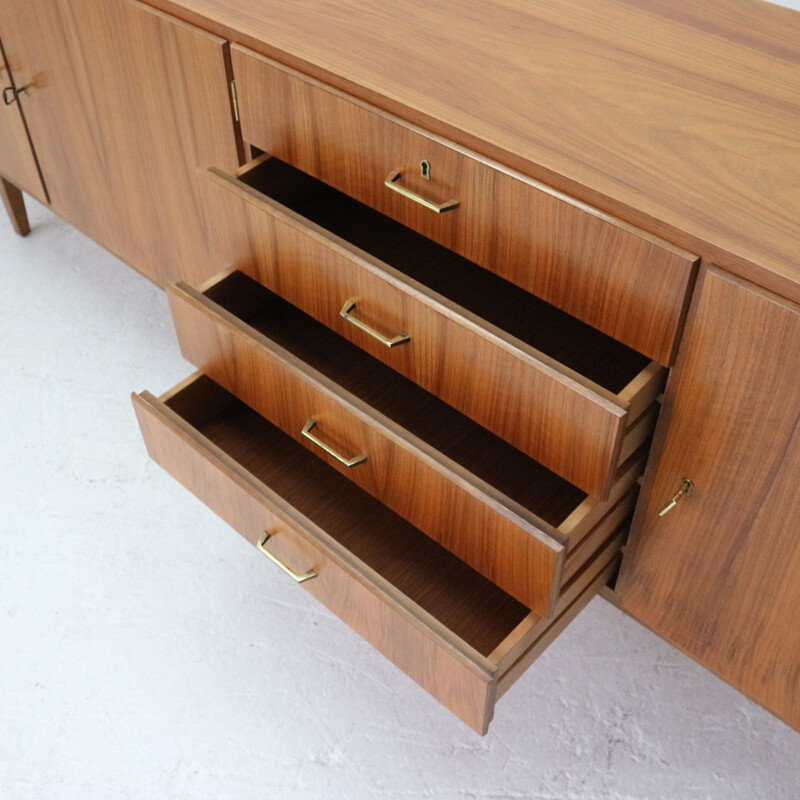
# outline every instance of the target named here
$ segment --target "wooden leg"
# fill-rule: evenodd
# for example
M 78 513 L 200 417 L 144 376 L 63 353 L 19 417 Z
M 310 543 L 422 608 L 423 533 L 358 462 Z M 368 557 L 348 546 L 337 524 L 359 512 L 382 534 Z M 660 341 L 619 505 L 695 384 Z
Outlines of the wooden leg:
M 1 177 L 0 179 L 0 194 L 13 227 L 16 232 L 21 236 L 27 236 L 30 232 L 30 227 L 21 190 Z

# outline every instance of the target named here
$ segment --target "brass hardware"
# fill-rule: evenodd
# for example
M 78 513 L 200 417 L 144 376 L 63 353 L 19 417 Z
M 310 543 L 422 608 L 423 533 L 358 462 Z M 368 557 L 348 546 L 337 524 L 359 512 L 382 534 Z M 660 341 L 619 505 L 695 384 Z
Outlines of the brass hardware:
M 404 343 L 410 342 L 410 336 L 404 333 L 399 334 L 391 339 L 382 334 L 351 315 L 351 312 L 355 310 L 356 306 L 356 301 L 352 299 L 348 299 L 344 304 L 340 312 L 340 316 L 350 323 L 379 341 L 386 346 L 391 348 Z
M 440 204 L 423 197 L 397 183 L 402 176 L 399 171 L 393 170 L 388 175 L 384 182 L 386 187 L 419 204 L 437 213 L 443 213 L 454 209 L 459 206 L 459 201 L 455 200 L 450 200 Z
M 672 510 L 683 497 L 690 494 L 694 486 L 693 481 L 687 478 L 683 478 L 681 487 L 675 495 L 671 499 L 669 503 L 659 512 L 658 516 L 662 517 Z
M 316 422 L 313 418 L 309 418 L 306 422 L 301 434 L 348 468 L 367 461 L 367 456 L 363 454 L 359 454 L 350 458 L 345 458 L 310 432 L 316 426 Z
M 28 95 L 27 87 L 25 85 L 19 89 L 15 89 L 12 85 L 3 89 L 3 101 L 5 105 L 9 106 L 18 101 L 19 95 L 23 94 Z
M 421 173 L 422 178 L 429 181 L 431 180 L 431 164 L 427 159 L 423 159 L 420 163 L 420 167 Z
M 238 98 L 235 81 L 233 79 L 230 83 L 230 88 L 232 104 L 234 118 L 237 123 L 240 122 L 239 110 L 238 103 Z
M 295 572 L 268 550 L 266 549 L 265 545 L 273 535 L 265 530 L 263 535 L 257 544 L 258 549 L 297 583 L 302 583 L 318 576 L 316 572 L 312 570 L 299 574 Z

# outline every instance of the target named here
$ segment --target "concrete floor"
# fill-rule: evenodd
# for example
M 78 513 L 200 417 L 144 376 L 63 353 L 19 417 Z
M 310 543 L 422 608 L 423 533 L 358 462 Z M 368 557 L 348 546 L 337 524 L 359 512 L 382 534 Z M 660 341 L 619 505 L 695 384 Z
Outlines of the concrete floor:
M 30 202 L 33 233 L 26 240 L 15 237 L 4 216 L 0 221 L 0 262 L 4 283 L 0 314 L 0 499 L 0 799 L 5 800 L 213 799 L 246 800 L 413 798 L 645 799 L 796 800 L 800 795 L 800 736 L 602 600 L 596 600 L 500 702 L 489 736 L 480 739 L 303 592 L 147 458 L 128 398 L 132 389 L 161 393 L 193 370 L 179 355 L 165 297 L 154 286 L 41 207 Z

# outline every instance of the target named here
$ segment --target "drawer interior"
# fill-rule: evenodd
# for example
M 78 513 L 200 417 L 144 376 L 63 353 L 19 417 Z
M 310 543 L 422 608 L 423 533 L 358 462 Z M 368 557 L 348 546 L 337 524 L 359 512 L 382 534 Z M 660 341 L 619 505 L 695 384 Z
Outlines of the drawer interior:
M 437 243 L 276 158 L 267 158 L 242 174 L 239 179 L 250 187 L 280 203 L 394 268 L 614 394 L 619 394 L 649 365 L 650 359 L 583 322 Z
M 287 351 L 474 474 L 556 528 L 586 500 L 588 495 L 413 382 L 404 377 L 238 270 L 229 274 L 203 291 L 206 297 Z
M 350 481 L 225 390 L 203 375 L 164 400 L 165 404 L 209 440 L 361 560 L 485 657 L 491 653 L 530 615 L 529 609 Z

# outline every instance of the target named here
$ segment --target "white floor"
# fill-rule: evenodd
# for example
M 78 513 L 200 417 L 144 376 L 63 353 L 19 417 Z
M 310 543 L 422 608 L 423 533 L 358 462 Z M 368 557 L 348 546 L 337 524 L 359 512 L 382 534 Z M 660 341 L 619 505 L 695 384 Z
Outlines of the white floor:
M 29 203 L 34 231 L 26 240 L 14 236 L 5 218 L 0 219 L 0 268 L 4 280 L 0 312 L 0 794 L 1 800 L 125 800 L 129 798 L 258 800 L 364 800 L 375 798 L 683 799 L 794 800 L 800 796 L 800 736 L 602 600 L 596 600 L 502 700 L 488 737 L 477 737 L 313 601 L 146 457 L 129 400 L 131 390 L 163 391 L 192 371 L 179 355 L 165 298 L 154 286 L 36 204 Z

